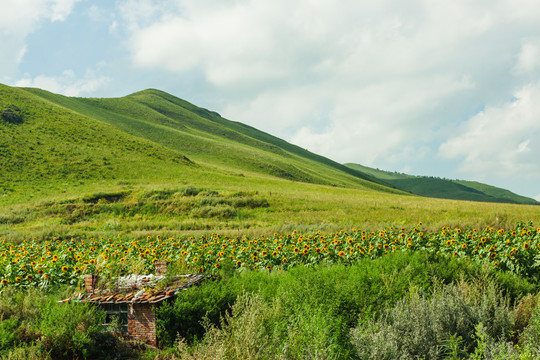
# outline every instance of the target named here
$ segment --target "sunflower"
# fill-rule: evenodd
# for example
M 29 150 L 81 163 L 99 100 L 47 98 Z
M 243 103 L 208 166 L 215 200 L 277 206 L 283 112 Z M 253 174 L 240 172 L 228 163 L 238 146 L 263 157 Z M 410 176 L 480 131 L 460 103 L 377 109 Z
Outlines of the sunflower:
M 9 284 L 9 280 L 7 279 L 2 279 L 0 282 L 2 285 L 6 285 Z
M 282 260 L 283 263 L 287 263 L 287 261 L 288 261 L 286 257 L 285 256 Z
M 523 246 L 525 249 L 529 249 L 530 245 L 528 242 L 525 242 L 523 245 Z
M 242 262 L 243 261 L 240 260 L 236 261 L 236 266 L 239 266 L 237 267 L 241 266 Z
M 492 254 L 491 252 L 490 259 L 492 260 L 496 258 L 497 257 L 497 253 L 493 252 Z
M 340 251 L 338 254 L 338 256 L 342 257 L 345 256 L 345 252 L 344 251 Z
M 462 249 L 466 249 L 467 248 L 467 244 L 463 243 L 461 246 Z

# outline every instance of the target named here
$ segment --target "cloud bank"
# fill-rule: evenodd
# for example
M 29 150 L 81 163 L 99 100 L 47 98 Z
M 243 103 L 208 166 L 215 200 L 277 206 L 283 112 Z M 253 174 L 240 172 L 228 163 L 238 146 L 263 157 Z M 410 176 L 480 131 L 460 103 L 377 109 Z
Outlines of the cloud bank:
M 540 66 L 538 41 L 527 37 L 539 30 L 540 16 L 533 1 L 436 2 L 418 1 L 404 3 L 399 1 L 319 1 L 301 0 L 293 2 L 281 0 L 266 2 L 256 0 L 204 1 L 172 1 L 167 3 L 167 12 L 160 11 L 162 5 L 151 1 L 130 1 L 131 54 L 134 64 L 142 68 L 160 68 L 179 74 L 189 71 L 202 72 L 208 84 L 226 95 L 228 105 L 219 110 L 232 118 L 285 137 L 302 146 L 342 161 L 399 166 L 411 155 L 421 157 L 428 151 L 437 152 L 438 142 L 455 143 L 450 123 L 474 121 L 480 108 L 508 101 L 514 93 L 527 86 L 531 72 L 537 73 Z M 133 13 L 134 3 L 143 4 L 140 8 L 153 15 L 153 20 L 142 22 Z M 463 164 L 462 170 L 469 171 L 471 158 Z M 440 147 L 441 155 L 451 146 L 445 145 Z M 455 152 L 444 156 L 463 156 Z

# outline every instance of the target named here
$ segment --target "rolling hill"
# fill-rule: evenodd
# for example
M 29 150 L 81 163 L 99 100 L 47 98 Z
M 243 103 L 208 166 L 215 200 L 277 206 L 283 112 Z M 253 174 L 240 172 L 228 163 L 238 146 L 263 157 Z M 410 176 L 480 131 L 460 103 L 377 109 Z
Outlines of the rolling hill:
M 383 191 L 392 186 L 385 182 L 308 151 L 246 125 L 224 119 L 217 113 L 203 109 L 159 90 L 149 89 L 120 98 L 106 99 L 70 98 L 37 89 L 23 89 L 23 90 L 78 114 L 112 125 L 128 134 L 154 142 L 172 150 L 180 152 L 197 163 L 206 164 L 224 169 L 233 169 L 265 174 L 290 180 L 329 185 L 367 187 Z
M 10 108 L 15 109 L 16 121 L 8 121 L 4 115 L 0 121 L 0 199 L 13 195 L 20 199 L 47 189 L 58 189 L 86 182 L 140 179 L 151 180 L 154 173 L 166 171 L 167 175 L 171 176 L 180 169 L 192 169 L 197 167 L 181 153 L 145 139 L 132 136 L 113 126 L 93 118 L 82 115 L 38 97 L 24 90 L 0 85 L 0 111 Z
M 162 91 L 150 89 L 119 98 L 84 98 L 68 97 L 33 88 L 14 88 L 0 84 L 0 238 L 21 241 L 29 236 L 43 239 L 79 236 L 106 236 L 121 232 L 144 236 L 157 232 L 171 235 L 212 231 L 241 233 L 323 229 L 332 231 L 361 224 L 370 229 L 417 224 L 419 220 L 429 221 L 433 228 L 448 224 L 449 219 L 467 225 L 513 226 L 516 221 L 524 219 L 538 220 L 537 207 L 520 207 L 518 212 L 512 205 L 431 200 L 400 190 L 396 180 L 362 168 L 342 165 L 246 125 L 225 119 L 216 113 L 196 106 Z M 457 187 L 474 189 L 480 201 L 507 201 L 498 189 L 479 184 L 456 184 Z
M 443 179 L 435 177 L 417 176 L 394 172 L 390 172 L 371 168 L 357 164 L 345 164 L 349 167 L 378 178 L 387 182 L 402 190 L 415 194 L 428 197 L 461 200 L 508 203 L 538 205 L 537 201 L 533 199 L 515 194 L 507 190 L 476 182 L 471 181 Z

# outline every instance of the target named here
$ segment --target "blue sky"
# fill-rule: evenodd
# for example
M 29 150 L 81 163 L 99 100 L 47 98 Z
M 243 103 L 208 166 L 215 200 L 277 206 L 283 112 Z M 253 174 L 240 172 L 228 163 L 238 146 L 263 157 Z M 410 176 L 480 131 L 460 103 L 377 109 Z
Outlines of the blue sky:
M 0 82 L 14 86 L 32 86 L 71 96 L 100 97 L 122 96 L 147 88 L 158 88 L 203 107 L 217 111 L 224 117 L 245 123 L 342 163 L 353 162 L 392 171 L 479 181 L 509 189 L 517 194 L 540 198 L 540 2 L 521 0 L 468 1 L 336 0 L 188 0 L 3 0 L 0 20 Z

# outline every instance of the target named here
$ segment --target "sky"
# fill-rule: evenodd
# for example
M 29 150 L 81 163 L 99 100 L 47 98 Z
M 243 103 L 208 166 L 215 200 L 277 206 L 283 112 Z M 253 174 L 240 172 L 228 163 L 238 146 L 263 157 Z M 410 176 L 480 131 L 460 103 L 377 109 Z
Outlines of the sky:
M 205 108 L 219 112 L 223 117 L 244 123 L 342 163 L 356 163 L 385 170 L 448 178 L 480 181 L 540 200 L 540 0 L 294 0 L 3 0 L 0 15 L 0 82 L 12 86 L 31 86 L 70 96 L 97 97 L 118 97 L 149 88 L 157 88 Z

